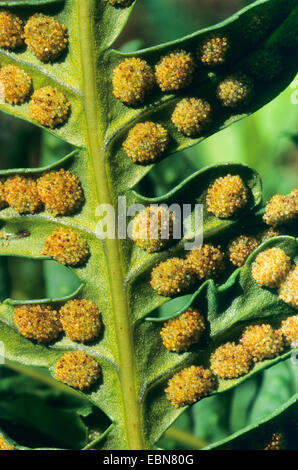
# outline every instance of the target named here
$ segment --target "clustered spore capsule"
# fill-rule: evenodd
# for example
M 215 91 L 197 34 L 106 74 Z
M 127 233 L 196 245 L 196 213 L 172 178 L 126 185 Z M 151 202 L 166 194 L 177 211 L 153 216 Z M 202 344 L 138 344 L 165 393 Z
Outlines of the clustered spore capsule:
M 147 63 L 147 62 L 139 58 L 134 57 L 132 58 L 127 58 L 118 65 L 113 71 L 113 76 L 112 80 L 113 86 L 113 93 L 116 98 L 129 105 L 135 105 L 143 103 L 144 100 L 147 95 L 152 89 L 155 83 L 155 79 L 153 70 Z
M 285 449 L 285 440 L 283 434 L 279 432 L 278 433 L 274 432 L 276 433 L 273 433 L 270 441 L 264 449 L 265 450 L 267 451 L 281 450 Z
M 220 177 L 215 180 L 213 184 L 210 185 L 207 191 L 206 201 L 207 207 L 207 211 L 220 218 L 228 218 L 236 216 L 239 212 L 242 209 L 247 205 L 248 199 L 248 190 L 245 184 L 239 175 L 231 175 L 229 174 L 224 177 Z
M 251 366 L 253 362 L 252 357 L 248 350 L 244 348 L 244 346 L 240 344 L 237 345 L 233 342 L 228 342 L 218 347 L 215 351 L 211 356 L 210 362 L 211 366 L 210 367 L 213 373 L 220 378 L 225 379 L 230 379 L 237 378 L 248 373 Z
M 53 61 L 64 51 L 67 46 L 68 42 L 67 28 L 53 17 L 48 16 L 37 13 L 30 17 L 25 26 L 24 31 L 25 41 L 28 46 L 39 59 L 44 62 Z
M 226 61 L 228 53 L 230 49 L 230 45 L 227 36 L 219 36 L 213 35 L 212 37 L 208 38 L 199 46 L 198 53 L 198 58 L 204 65 L 209 66 L 216 66 L 224 64 Z
M 135 0 L 109 0 L 109 3 L 113 6 L 126 7 L 130 6 L 133 2 Z
M 7 207 L 7 203 L 6 199 L 5 188 L 4 183 L 5 185 L 5 179 L 1 178 L 0 179 L 0 209 Z
M 206 369 L 202 366 L 191 366 L 182 370 L 171 378 L 168 382 L 168 386 L 165 391 L 167 398 L 175 408 L 183 407 L 194 403 L 207 396 L 215 390 L 216 386 L 216 381 L 210 370 Z
M 85 299 L 77 299 L 67 302 L 60 310 L 60 317 L 63 329 L 68 337 L 72 340 L 85 343 L 94 340 L 99 334 L 102 326 L 100 312 L 94 303 Z
M 171 241 L 173 234 L 173 224 L 174 218 L 173 213 L 162 206 L 149 206 L 138 214 L 133 220 L 132 234 L 132 238 L 139 247 L 151 253 L 159 251 L 165 248 Z
M 86 261 L 90 254 L 87 242 L 77 233 L 70 229 L 62 228 L 62 227 L 55 230 L 46 240 L 42 254 L 51 257 L 55 260 L 64 265 L 75 266 L 81 265 Z
M 219 248 L 214 246 L 210 244 L 204 244 L 197 250 L 193 250 L 188 253 L 186 260 L 186 264 L 199 280 L 214 278 L 218 277 L 222 273 L 225 268 L 225 255 Z
M 68 215 L 73 213 L 82 203 L 84 198 L 82 188 L 79 180 L 76 176 L 62 168 L 58 171 L 54 171 L 46 173 L 37 180 L 37 187 L 40 199 L 44 204 L 46 209 L 49 210 L 54 217 L 58 215 Z
M 251 99 L 253 95 L 254 87 L 253 83 L 249 77 L 245 75 L 231 75 L 222 81 L 218 86 L 217 90 L 217 94 L 218 98 L 223 106 L 230 108 L 235 108 L 242 107 L 248 104 Z
M 169 139 L 168 132 L 159 124 L 148 121 L 146 122 L 137 124 L 130 130 L 127 138 L 123 144 L 123 147 L 128 156 L 135 162 L 142 163 L 151 163 L 157 160 L 165 151 L 169 143 Z
M 297 196 L 295 197 L 295 191 L 289 196 L 281 195 L 279 194 L 275 195 L 267 202 L 263 219 L 266 224 L 275 227 L 294 221 L 298 216 L 298 211 Z
M 273 227 L 269 227 L 269 228 L 264 230 L 257 235 L 257 237 L 260 242 L 261 243 L 274 237 L 277 237 L 283 235 L 283 232 Z
M 228 245 L 227 249 L 230 262 L 234 265 L 238 267 L 243 266 L 245 262 L 248 257 L 254 250 L 259 244 L 259 243 L 256 237 L 245 235 L 240 235 L 231 241 Z
M 240 342 L 252 356 L 254 362 L 261 361 L 265 359 L 270 359 L 276 357 L 283 349 L 283 339 L 282 334 L 279 330 L 275 330 L 268 324 L 263 324 L 259 325 L 251 325 L 245 328 L 245 329 L 240 340 Z
M 283 336 L 284 341 L 287 346 L 289 346 L 293 343 L 297 342 L 298 340 L 298 315 L 293 315 L 295 316 L 290 316 L 284 320 L 282 321 L 280 330 Z
M 37 89 L 33 94 L 29 106 L 30 117 L 45 127 L 54 128 L 65 123 L 67 121 L 70 109 L 70 105 L 63 93 L 49 86 Z
M 8 65 L 0 68 L 0 90 L 3 85 L 4 96 L 5 102 L 12 105 L 21 104 L 25 102 L 29 95 L 31 91 L 32 87 L 32 81 L 30 76 L 23 70 L 19 67 L 14 65 Z
M 187 351 L 191 345 L 198 342 L 202 335 L 206 327 L 205 324 L 205 320 L 202 314 L 198 310 L 190 308 L 185 312 L 177 317 L 166 321 L 160 333 L 162 338 L 163 344 L 169 351 L 177 352 L 178 353 Z
M 4 10 L 0 10 L 0 47 L 10 49 L 8 50 L 13 50 L 23 45 L 24 41 L 23 36 L 23 21 L 16 15 L 8 11 Z
M 151 287 L 160 295 L 171 296 L 185 292 L 192 286 L 195 281 L 195 277 L 191 268 L 186 264 L 185 260 L 174 257 L 160 263 L 153 268 L 151 276 Z
M 100 376 L 100 367 L 97 361 L 91 356 L 82 351 L 67 352 L 59 359 L 54 368 L 54 374 L 57 379 L 68 385 L 80 390 L 88 389 L 98 381 Z
M 62 327 L 59 319 L 59 315 L 57 311 L 49 305 L 44 304 L 30 305 L 29 304 L 17 307 L 14 311 L 14 322 L 20 334 L 25 337 L 43 343 L 51 342 L 57 338 L 62 330 Z
M 159 63 L 155 67 L 155 71 L 156 81 L 163 92 L 174 92 L 185 88 L 190 85 L 193 79 L 193 75 L 195 70 L 195 62 L 191 54 L 182 50 L 178 50 L 169 53 L 160 59 Z
M 211 119 L 211 107 L 209 103 L 203 99 L 191 98 L 183 98 L 176 106 L 172 115 L 172 121 L 179 131 L 186 135 L 191 137 L 200 134 L 207 128 L 210 123 Z
M 272 288 L 277 288 L 284 281 L 292 266 L 291 260 L 282 249 L 274 247 L 266 250 L 258 254 L 252 266 L 252 275 L 256 282 L 261 286 Z
M 279 298 L 292 307 L 297 310 L 298 308 L 298 265 L 296 264 L 294 269 L 290 271 L 285 280 L 281 284 L 279 288 Z
M 7 451 L 11 450 L 15 450 L 15 447 L 7 442 L 3 437 L 3 436 L 0 435 L 0 450 Z
M 7 179 L 4 184 L 5 199 L 10 206 L 19 213 L 22 214 L 30 213 L 32 214 L 38 211 L 41 207 L 41 201 L 38 194 L 36 182 L 34 179 L 17 175 Z

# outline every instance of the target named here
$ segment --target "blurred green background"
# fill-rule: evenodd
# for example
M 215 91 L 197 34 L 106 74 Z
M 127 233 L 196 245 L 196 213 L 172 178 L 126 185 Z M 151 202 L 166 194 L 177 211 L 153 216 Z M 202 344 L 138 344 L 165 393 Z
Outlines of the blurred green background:
M 165 193 L 187 176 L 206 165 L 222 161 L 236 161 L 250 165 L 260 173 L 263 181 L 265 200 L 275 193 L 288 193 L 298 184 L 298 129 L 297 106 L 291 100 L 294 89 L 289 87 L 274 101 L 251 117 L 237 123 L 193 148 L 171 156 L 160 163 L 145 178 L 139 187 L 142 192 L 151 196 Z M 66 393 L 64 386 L 57 387 L 47 374 L 31 369 L 10 368 L 2 366 L 0 370 L 0 427 L 22 445 L 36 447 L 82 448 L 88 441 L 107 427 L 109 421 L 75 393 Z M 230 392 L 203 400 L 192 407 L 180 417 L 161 440 L 160 447 L 168 449 L 196 449 L 223 438 L 269 414 L 298 391 L 298 367 L 289 360 L 252 379 Z M 252 1 L 240 0 L 139 0 L 124 32 L 116 46 L 124 51 L 131 51 L 181 37 L 195 30 L 217 23 Z M 0 258 L 0 299 L 10 297 L 16 299 L 36 299 L 48 296 L 65 296 L 77 287 L 77 281 L 68 270 L 51 261 L 39 262 L 10 258 Z M 22 121 L 0 114 L 0 168 L 35 167 L 55 162 L 71 150 L 66 144 Z

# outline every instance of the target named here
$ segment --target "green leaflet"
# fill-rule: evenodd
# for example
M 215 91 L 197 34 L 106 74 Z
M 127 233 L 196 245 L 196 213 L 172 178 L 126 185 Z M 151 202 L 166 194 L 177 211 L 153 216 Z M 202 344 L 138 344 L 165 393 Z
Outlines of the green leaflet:
M 257 1 L 223 23 L 174 42 L 135 53 L 153 65 L 169 50 L 181 48 L 194 52 L 200 41 L 212 32 L 219 31 L 230 36 L 235 48 L 230 62 L 218 72 L 201 71 L 197 75 L 192 89 L 181 95 L 208 98 L 214 108 L 214 119 L 211 130 L 200 139 L 186 138 L 175 130 L 170 119 L 177 96 L 154 92 L 142 108 L 129 108 L 114 99 L 111 87 L 112 70 L 127 54 L 121 54 L 109 48 L 124 27 L 132 8 L 115 9 L 105 1 L 67 0 L 63 2 L 18 2 L 20 14 L 30 15 L 38 10 L 37 4 L 49 4 L 43 11 L 53 15 L 68 27 L 70 43 L 67 54 L 54 63 L 43 64 L 27 49 L 15 52 L 0 51 L 0 64 L 16 63 L 32 76 L 34 89 L 47 85 L 57 87 L 71 103 L 71 112 L 68 123 L 50 132 L 76 148 L 74 152 L 50 168 L 68 167 L 80 179 L 85 195 L 84 207 L 73 216 L 54 218 L 44 211 L 28 216 L 19 216 L 10 207 L 0 212 L 1 229 L 7 236 L 0 249 L 1 256 L 21 256 L 40 259 L 46 237 L 55 229 L 62 226 L 74 229 L 88 242 L 91 255 L 85 266 L 72 269 L 83 285 L 71 297 L 92 299 L 102 313 L 104 331 L 97 341 L 86 345 L 78 344 L 63 336 L 49 347 L 38 345 L 20 336 L 15 330 L 12 319 L 14 301 L 3 302 L 0 309 L 0 340 L 4 341 L 6 358 L 23 364 L 47 367 L 52 371 L 57 360 L 64 352 L 80 349 L 94 356 L 102 368 L 101 382 L 83 395 L 108 416 L 113 424 L 95 445 L 103 449 L 136 449 L 153 448 L 158 439 L 183 410 L 175 410 L 165 398 L 164 389 L 167 379 L 181 368 L 192 363 L 206 364 L 214 345 L 236 336 L 245 322 L 269 316 L 292 314 L 293 310 L 278 301 L 277 294 L 257 289 L 250 278 L 250 265 L 256 253 L 252 254 L 242 270 L 233 272 L 227 281 L 224 277 L 217 285 L 211 280 L 201 286 L 192 298 L 208 316 L 212 343 L 207 342 L 182 355 L 172 354 L 162 347 L 159 333 L 161 324 L 143 318 L 169 299 L 155 295 L 149 284 L 151 267 L 157 262 L 182 250 L 182 242 L 160 254 L 149 255 L 134 246 L 131 241 L 112 239 L 99 240 L 96 228 L 98 221 L 95 210 L 99 204 L 112 204 L 115 208 L 117 195 L 126 195 L 129 203 L 173 202 L 204 203 L 208 184 L 216 177 L 230 173 L 241 174 L 250 191 L 249 205 L 240 218 L 223 221 L 205 213 L 204 237 L 220 243 L 223 236 L 247 224 L 254 218 L 262 202 L 260 177 L 251 168 L 238 164 L 222 164 L 206 168 L 186 180 L 164 197 L 154 200 L 142 197 L 132 188 L 152 167 L 133 164 L 121 148 L 128 131 L 135 123 L 149 119 L 162 124 L 169 131 L 171 138 L 169 153 L 188 147 L 259 109 L 280 93 L 294 78 L 296 38 L 288 35 L 289 24 L 295 24 L 297 9 L 295 0 L 267 0 Z M 215 99 L 216 88 L 220 80 L 232 73 L 242 71 L 250 74 L 254 56 L 272 50 L 283 58 L 286 52 L 287 66 L 280 69 L 274 79 L 266 60 L 262 79 L 255 80 L 255 100 L 240 113 L 223 110 Z M 287 350 L 280 357 L 257 364 L 248 375 L 238 380 L 220 381 L 218 393 L 234 387 L 256 373 L 288 357 L 292 351 Z M 293 258 L 298 253 L 295 238 L 282 237 L 266 244 L 280 244 Z M 0 105 L 1 110 L 28 121 L 28 102 L 20 106 Z M 45 168 L 31 170 L 22 169 L 17 172 L 38 175 Z M 30 237 L 18 238 L 16 234 L 29 230 Z M 42 300 L 53 302 L 64 302 L 66 298 Z M 262 24 L 253 30 L 256 17 Z M 17 173 L 13 171 L 2 172 L 2 176 Z

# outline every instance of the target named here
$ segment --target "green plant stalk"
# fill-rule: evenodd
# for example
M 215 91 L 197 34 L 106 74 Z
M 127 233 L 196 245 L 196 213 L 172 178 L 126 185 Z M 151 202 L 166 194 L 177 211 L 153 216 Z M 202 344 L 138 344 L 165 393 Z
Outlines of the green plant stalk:
M 130 448 L 138 450 L 144 449 L 144 442 L 141 423 L 141 415 L 137 395 L 136 372 L 133 343 L 132 326 L 129 316 L 128 301 L 125 290 L 125 281 L 122 255 L 119 240 L 115 238 L 105 240 L 105 249 L 110 282 L 111 308 L 113 312 L 118 348 L 119 379 L 121 387 L 126 438 Z M 83 76 L 83 101 L 86 119 L 86 126 L 88 130 L 88 148 L 93 164 L 96 180 L 96 186 L 99 204 L 110 204 L 115 206 L 115 200 L 110 183 L 110 179 L 106 163 L 104 145 L 104 131 L 97 105 L 98 96 L 96 83 L 93 29 L 92 29 L 96 0 L 83 1 L 77 0 L 81 49 L 81 57 Z

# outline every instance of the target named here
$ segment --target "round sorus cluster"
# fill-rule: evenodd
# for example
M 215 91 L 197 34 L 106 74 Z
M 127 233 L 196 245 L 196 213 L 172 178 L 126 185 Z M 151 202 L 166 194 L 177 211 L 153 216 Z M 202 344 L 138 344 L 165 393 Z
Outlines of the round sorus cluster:
M 68 42 L 67 28 L 62 24 L 58 22 L 55 18 L 37 13 L 30 17 L 24 29 L 25 42 L 35 55 L 39 59 L 44 62 L 53 61 L 64 51 L 67 46 Z
M 294 195 L 290 196 L 280 195 L 275 195 L 267 202 L 265 212 L 263 219 L 266 224 L 275 227 L 280 225 L 285 224 L 294 220 L 298 217 L 298 210 L 297 199 Z
M 97 361 L 91 356 L 82 351 L 76 351 L 74 352 L 69 352 L 64 354 L 57 362 L 54 369 L 54 374 L 57 379 L 68 385 L 80 390 L 84 390 L 89 388 L 97 382 L 100 376 L 100 367 Z
M 192 81 L 195 68 L 195 63 L 191 54 L 182 50 L 178 50 L 169 53 L 161 59 L 155 67 L 155 74 L 157 83 L 163 92 L 174 92 L 186 88 Z
M 214 278 L 218 277 L 222 272 L 225 268 L 225 255 L 219 248 L 214 246 L 210 244 L 204 244 L 197 250 L 192 250 L 187 256 L 185 263 L 192 271 L 199 280 Z
M 0 69 L 0 91 L 3 85 L 4 96 L 5 102 L 12 105 L 21 104 L 25 102 L 31 91 L 32 86 L 32 82 L 31 78 L 25 71 L 18 67 L 14 65 L 7 65 Z
M 231 175 L 229 174 L 224 177 L 220 177 L 215 180 L 213 184 L 208 187 L 206 199 L 207 211 L 220 218 L 229 218 L 238 214 L 238 212 L 246 206 L 248 201 L 248 191 L 245 184 L 239 175 Z
M 245 262 L 248 257 L 254 250 L 259 244 L 258 240 L 255 237 L 246 235 L 240 235 L 231 241 L 228 245 L 227 250 L 229 259 L 232 264 L 238 267 L 243 266 Z
M 91 301 L 83 299 L 78 299 L 67 302 L 60 310 L 60 318 L 63 329 L 68 337 L 72 340 L 85 343 L 91 341 L 98 336 L 101 329 L 101 316 L 97 307 Z
M 5 199 L 10 206 L 20 214 L 30 213 L 32 214 L 39 210 L 41 206 L 41 201 L 38 194 L 37 188 L 36 181 L 31 178 L 24 177 L 19 175 L 16 175 L 7 179 L 4 184 Z
M 2 178 L 0 178 L 0 209 L 2 209 L 6 207 L 7 205 L 5 190 L 5 185 L 4 187 L 5 180 Z
M 193 272 L 184 260 L 179 258 L 174 257 L 160 263 L 155 267 L 153 268 L 151 276 L 151 286 L 159 295 L 170 296 L 185 292 L 192 286 L 195 281 L 195 277 Z
M 295 268 L 289 273 L 282 284 L 280 285 L 279 290 L 279 298 L 292 307 L 297 310 L 298 308 L 298 265 L 296 264 Z
M 166 321 L 160 333 L 162 338 L 163 344 L 169 351 L 177 352 L 178 353 L 187 351 L 191 345 L 198 342 L 206 327 L 203 315 L 197 310 L 191 308 L 177 317 Z
M 109 0 L 109 3 L 113 6 L 126 7 L 130 6 L 133 2 L 135 0 Z
M 3 436 L 0 435 L 0 450 L 7 451 L 11 450 L 15 450 L 15 447 L 7 442 L 3 437 Z
M 253 82 L 245 75 L 234 75 L 228 77 L 221 82 L 218 86 L 217 91 L 217 95 L 219 99 L 223 106 L 231 108 L 237 108 L 245 105 L 249 102 L 252 97 L 254 88 Z
M 87 242 L 77 233 L 70 229 L 62 228 L 62 227 L 55 230 L 46 240 L 42 254 L 51 257 L 55 260 L 64 265 L 75 266 L 83 264 L 87 259 L 90 253 Z
M 202 366 L 191 366 L 182 370 L 171 378 L 168 382 L 168 386 L 165 391 L 167 398 L 175 408 L 178 408 L 190 405 L 209 395 L 216 387 L 216 382 L 214 377 L 210 370 L 206 369 Z
M 279 432 L 278 433 L 274 432 L 276 433 L 273 433 L 270 441 L 267 445 L 264 450 L 284 450 L 285 446 L 285 440 L 283 434 Z
M 54 217 L 58 215 L 67 215 L 72 214 L 82 203 L 83 199 L 83 193 L 79 179 L 74 175 L 62 168 L 58 171 L 54 171 L 46 173 L 37 180 L 37 187 L 40 199 L 44 204 L 46 209 L 49 210 Z
M 206 100 L 193 98 L 183 98 L 176 106 L 172 115 L 172 121 L 179 131 L 188 136 L 194 136 L 199 134 L 203 132 L 210 123 L 211 119 L 211 106 Z
M 45 127 L 54 128 L 66 122 L 70 111 L 70 103 L 66 99 L 63 93 L 49 86 L 37 89 L 33 94 L 29 106 L 30 117 Z
M 283 321 L 282 322 L 280 330 L 283 336 L 285 344 L 289 346 L 293 343 L 297 341 L 298 341 L 298 315 L 294 315 L 287 318 Z
M 151 67 L 142 59 L 134 57 L 132 58 L 127 58 L 118 65 L 113 71 L 113 76 L 112 80 L 113 86 L 113 93 L 116 98 L 129 105 L 136 105 L 143 102 L 146 96 L 152 89 L 155 83 L 154 73 Z
M 146 122 L 136 124 L 129 132 L 127 138 L 123 144 L 123 147 L 128 156 L 135 162 L 142 163 L 151 163 L 157 160 L 165 151 L 169 143 L 169 139 L 168 132 L 159 124 L 148 121 Z
M 173 213 L 164 207 L 162 206 L 149 206 L 138 214 L 133 220 L 132 231 L 132 239 L 139 247 L 149 252 L 156 252 L 161 250 L 167 246 L 171 240 L 173 235 Z
M 12 50 L 16 49 L 18 47 L 22 46 L 24 42 L 23 35 L 23 21 L 16 15 L 8 11 L 4 10 L 0 10 L 0 48 L 6 48 Z
M 248 373 L 253 361 L 251 355 L 245 347 L 241 345 L 237 345 L 233 342 L 227 342 L 216 349 L 214 353 L 211 356 L 210 362 L 211 366 L 210 367 L 213 373 L 220 378 L 225 379 L 230 379 L 237 378 Z
M 230 49 L 230 45 L 227 37 L 223 36 L 217 36 L 215 35 L 209 38 L 208 38 L 199 46 L 198 53 L 198 58 L 204 65 L 209 66 L 216 66 L 224 64 L 226 61 L 227 55 Z
M 52 341 L 57 338 L 62 330 L 58 312 L 49 305 L 43 304 L 32 305 L 28 304 L 17 307 L 14 311 L 14 322 L 20 334 L 25 337 L 43 343 L 47 343 Z
M 253 325 L 246 327 L 240 339 L 240 342 L 252 356 L 254 362 L 263 361 L 261 360 L 273 358 L 278 355 L 283 349 L 283 338 L 281 333 L 279 330 L 275 330 L 268 324 L 263 324 L 261 325 Z
M 283 233 L 282 231 L 272 227 L 268 227 L 270 228 L 264 230 L 257 235 L 258 240 L 262 243 L 267 240 L 271 239 L 271 238 L 283 235 Z
M 270 248 L 258 254 L 252 266 L 252 275 L 255 280 L 259 285 L 271 288 L 275 288 L 279 287 L 286 277 L 292 267 L 291 260 L 285 253 L 282 249 L 278 248 Z

